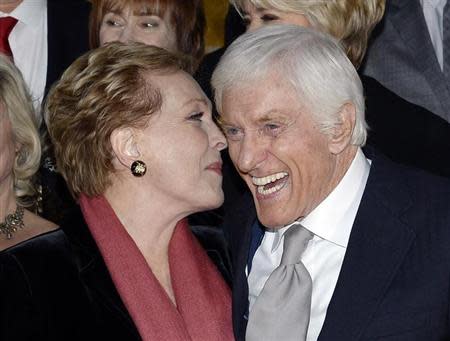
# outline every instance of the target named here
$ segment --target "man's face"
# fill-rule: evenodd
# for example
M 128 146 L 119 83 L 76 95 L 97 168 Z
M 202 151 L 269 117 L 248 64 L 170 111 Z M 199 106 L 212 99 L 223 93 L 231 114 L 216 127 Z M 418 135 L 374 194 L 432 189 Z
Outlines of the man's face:
M 230 156 L 235 166 L 252 192 L 259 220 L 267 227 L 274 228 L 281 227 L 309 214 L 336 186 L 348 167 L 353 157 L 346 152 L 348 142 L 337 148 L 332 138 L 320 131 L 318 125 L 305 109 L 291 85 L 273 73 L 241 86 L 233 87 L 223 93 L 222 112 L 223 129 L 227 137 Z

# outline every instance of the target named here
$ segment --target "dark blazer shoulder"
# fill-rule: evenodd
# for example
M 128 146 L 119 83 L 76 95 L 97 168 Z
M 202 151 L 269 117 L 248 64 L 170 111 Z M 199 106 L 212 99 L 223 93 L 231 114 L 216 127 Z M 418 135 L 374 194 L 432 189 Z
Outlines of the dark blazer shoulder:
M 48 26 L 48 64 L 46 86 L 46 94 L 54 82 L 58 79 L 69 65 L 77 58 L 85 52 L 89 50 L 88 26 L 90 7 L 89 2 L 82 0 L 67 0 L 63 1 L 57 0 L 47 0 Z
M 361 76 L 364 88 L 366 101 L 366 120 L 369 126 L 367 143 L 378 149 L 394 161 L 423 169 L 439 175 L 450 177 L 450 160 L 448 156 L 450 149 L 450 123 L 424 108 L 407 101 L 389 90 L 376 80 L 370 77 Z

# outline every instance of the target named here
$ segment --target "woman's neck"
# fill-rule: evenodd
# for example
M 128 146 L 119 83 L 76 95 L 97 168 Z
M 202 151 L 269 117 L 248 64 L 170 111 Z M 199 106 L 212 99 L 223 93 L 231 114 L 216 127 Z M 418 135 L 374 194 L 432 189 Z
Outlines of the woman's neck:
M 150 189 L 144 191 L 138 185 L 130 184 L 117 184 L 112 186 L 106 191 L 104 195 L 113 209 L 115 213 L 140 250 L 145 258 L 163 257 L 167 257 L 168 250 L 168 246 L 174 230 L 178 221 L 179 221 L 187 215 L 173 210 L 173 203 L 165 202 L 163 198 L 152 197 Z M 158 244 L 158 248 L 154 247 Z
M 150 197 L 149 193 L 152 193 L 151 189 L 143 191 L 139 184 L 132 183 L 127 185 L 115 183 L 104 194 L 104 195 L 118 218 L 133 240 L 157 279 L 166 292 L 174 305 L 176 305 L 175 297 L 171 283 L 171 279 L 169 263 L 169 244 L 178 221 L 187 215 L 174 211 L 172 202 L 164 202 L 163 198 Z
M 12 179 L 9 178 L 4 181 L 0 183 L 0 222 L 3 222 L 8 214 L 14 213 L 17 206 L 15 197 L 13 187 Z

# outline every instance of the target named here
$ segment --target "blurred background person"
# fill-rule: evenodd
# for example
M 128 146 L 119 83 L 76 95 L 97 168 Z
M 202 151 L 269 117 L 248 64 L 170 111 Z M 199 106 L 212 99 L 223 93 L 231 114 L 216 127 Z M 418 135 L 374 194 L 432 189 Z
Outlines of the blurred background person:
M 31 211 L 35 211 L 37 194 L 34 177 L 39 165 L 41 153 L 41 146 L 38 131 L 38 120 L 34 113 L 32 102 L 20 72 L 6 56 L 0 54 L 0 251 L 37 235 L 57 228 L 54 224 L 41 218 Z
M 0 0 L 0 51 L 10 56 L 21 72 L 31 94 L 37 117 L 41 119 L 41 104 L 51 85 L 60 77 L 62 73 L 76 58 L 89 49 L 88 38 L 88 30 L 89 4 L 84 0 Z M 56 173 L 56 168 L 51 156 L 52 152 L 46 148 L 49 143 L 45 141 L 43 148 L 43 155 L 39 172 L 39 184 L 38 189 L 42 194 L 42 201 L 39 199 L 39 214 L 52 221 L 59 222 L 64 211 L 73 204 L 64 182 Z M 42 124 L 40 134 L 46 136 L 46 126 Z
M 16 65 L 22 73 L 24 79 L 30 90 L 31 96 L 37 109 L 36 114 L 40 115 L 40 106 L 45 94 L 53 83 L 74 60 L 88 49 L 88 24 L 89 4 L 84 0 L 0 0 L 0 15 L 1 39 L 9 51 Z
M 430 111 L 450 122 L 450 3 L 445 0 L 389 0 L 387 2 L 385 18 L 374 33 L 363 68 L 363 73 L 373 77 L 392 91 L 411 102 L 424 107 Z
M 139 42 L 164 48 L 170 51 L 182 53 L 189 57 L 191 62 L 190 72 L 193 73 L 197 68 L 203 56 L 205 47 L 204 38 L 206 22 L 202 0 L 169 0 L 165 1 L 155 0 L 90 0 L 92 7 L 90 17 L 89 33 L 91 49 L 113 41 L 130 42 Z
M 80 205 L 68 216 L 59 229 L 9 249 L 0 254 L 0 288 L 9 292 L 0 302 L 0 339 L 82 340 L 89 339 L 150 340 L 232 340 L 230 293 L 227 285 L 190 230 L 184 218 L 189 214 L 219 206 L 223 200 L 220 150 L 226 147 L 225 138 L 212 119 L 210 102 L 186 70 L 189 63 L 162 49 L 137 43 L 112 43 L 92 51 L 81 57 L 68 69 L 49 95 L 47 105 L 49 131 L 54 145 L 58 167 Z M 216 256 L 224 251 L 215 249 Z M 216 265 L 222 267 L 223 260 Z

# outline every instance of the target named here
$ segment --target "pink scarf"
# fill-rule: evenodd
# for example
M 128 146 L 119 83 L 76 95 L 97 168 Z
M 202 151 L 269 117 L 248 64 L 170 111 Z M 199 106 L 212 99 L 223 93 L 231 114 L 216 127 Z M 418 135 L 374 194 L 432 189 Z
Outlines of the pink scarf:
M 231 321 L 231 306 L 230 291 L 215 267 L 189 229 L 185 220 L 180 221 L 176 227 L 169 245 L 169 262 L 172 284 L 177 306 L 175 307 L 156 278 L 136 245 L 124 228 L 106 199 L 102 196 L 91 198 L 81 196 L 80 205 L 87 224 L 99 248 L 116 288 L 143 340 L 233 340 Z

